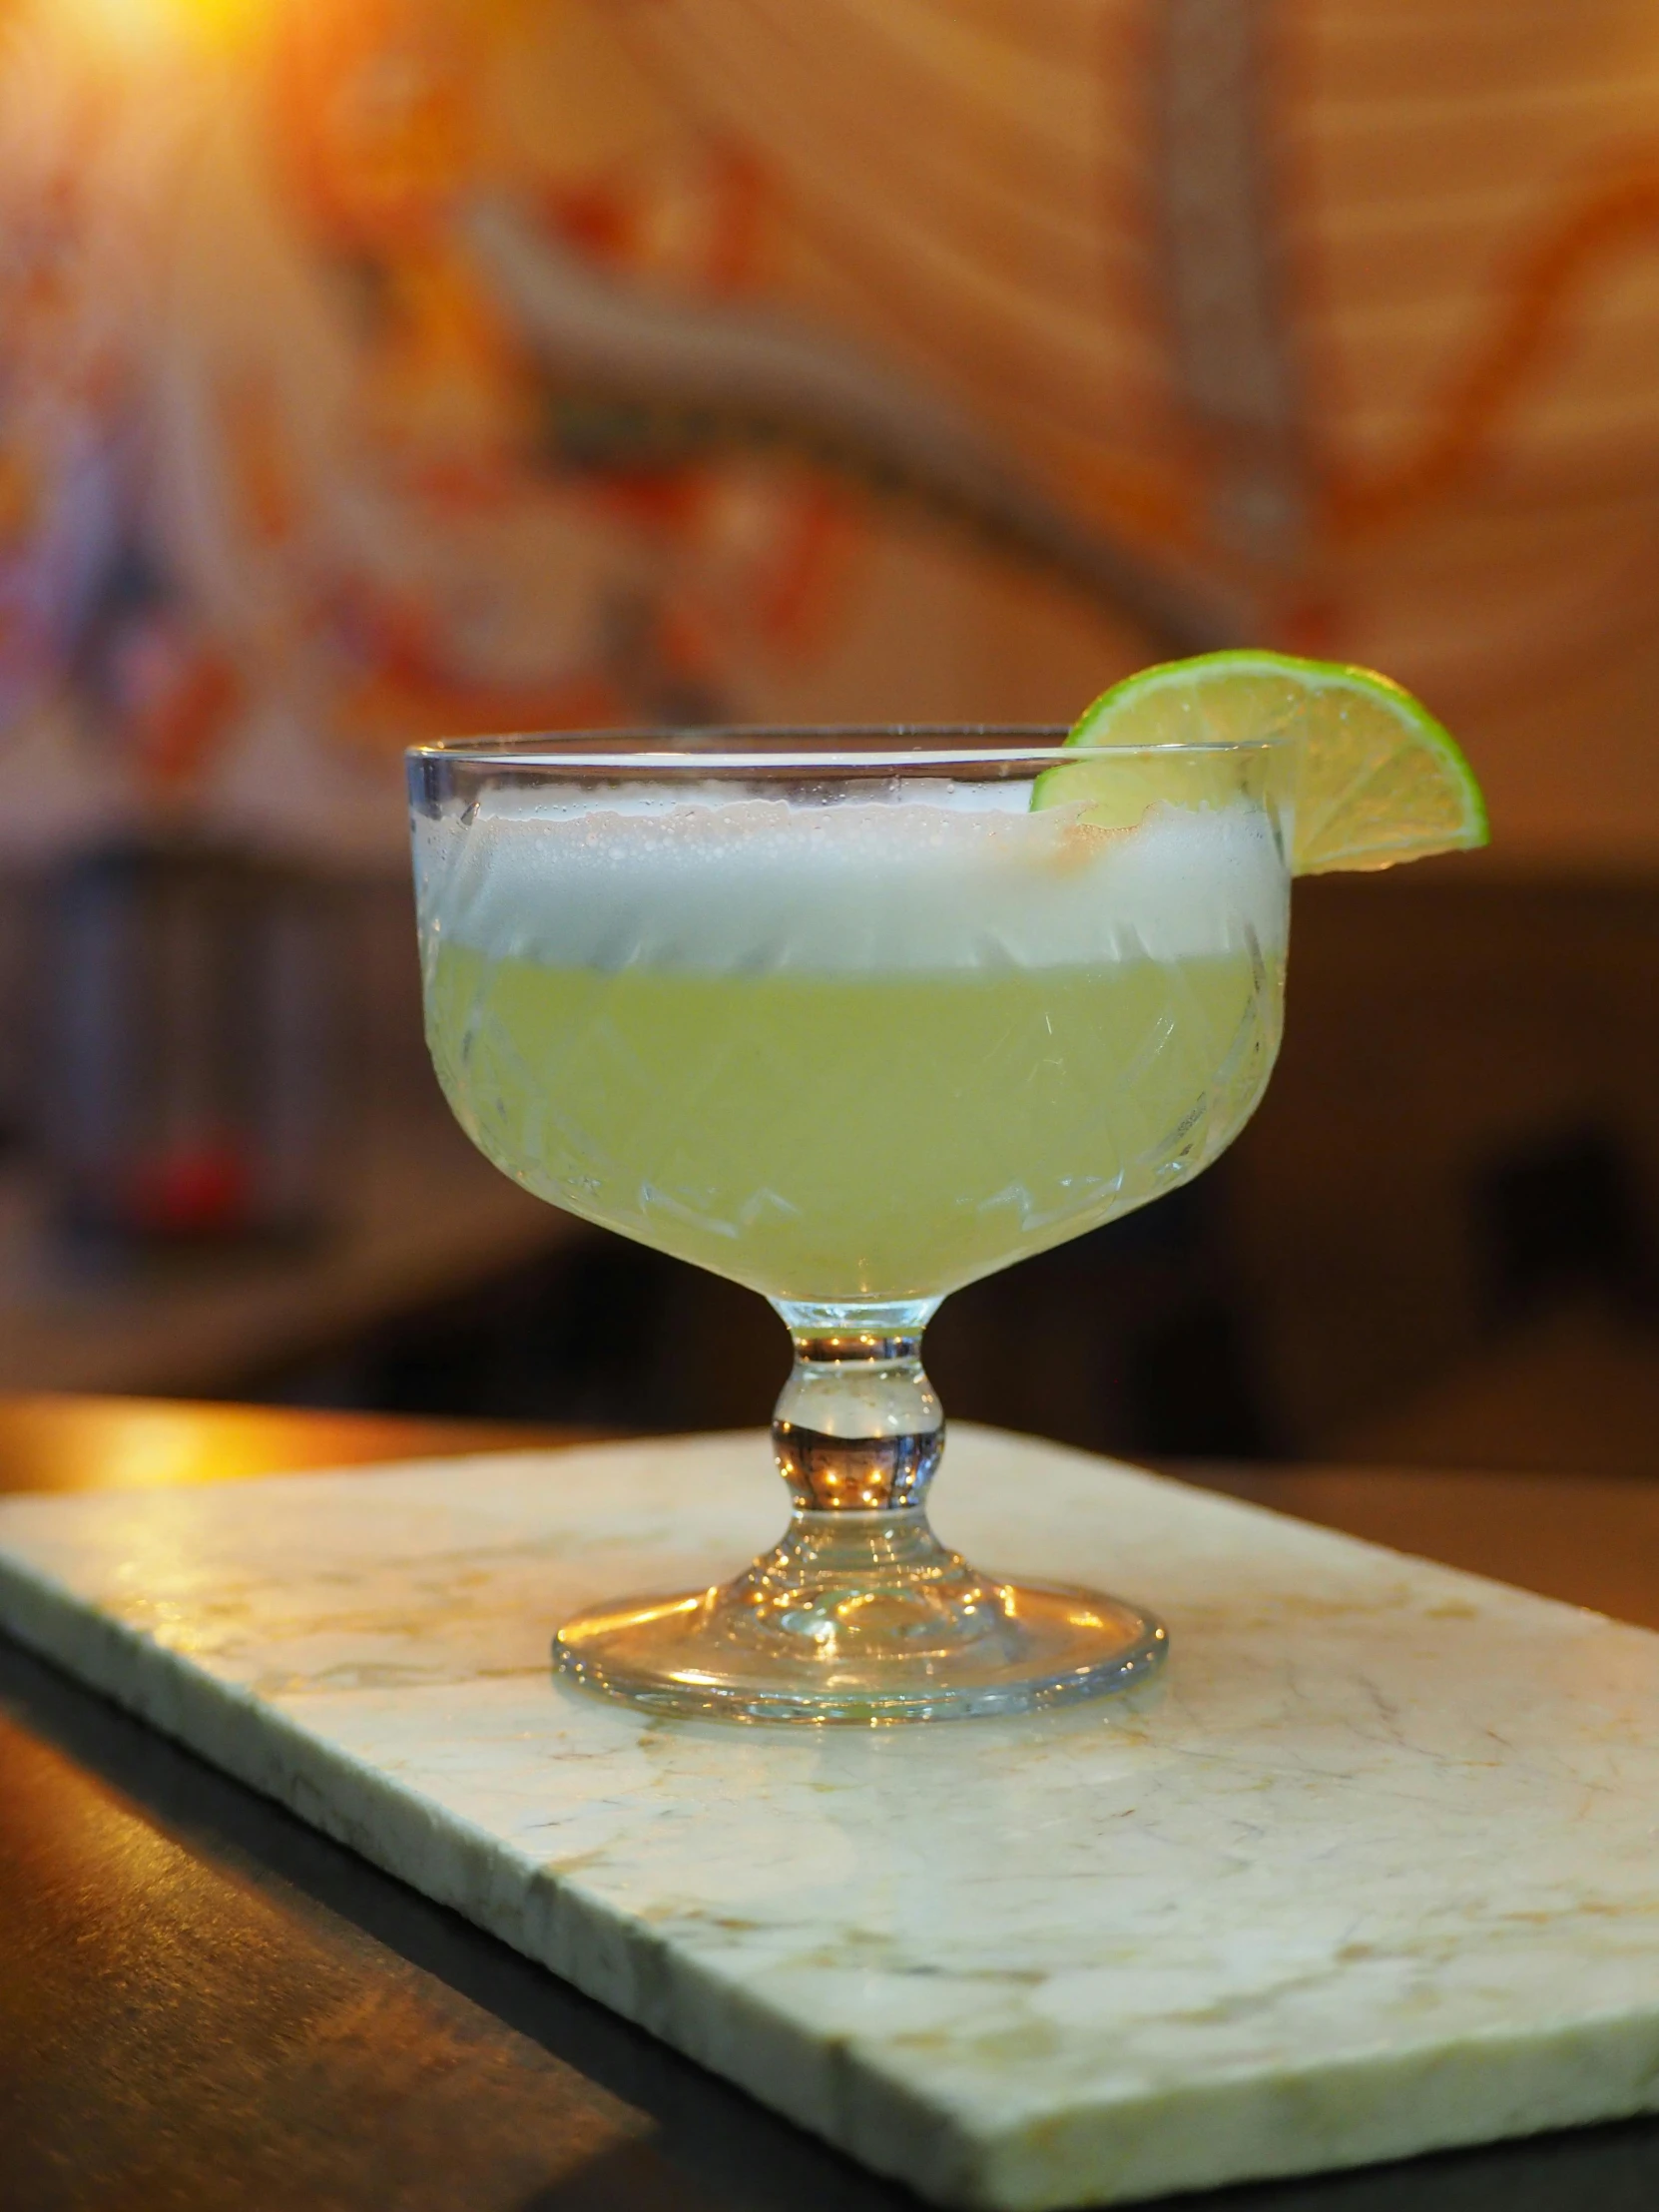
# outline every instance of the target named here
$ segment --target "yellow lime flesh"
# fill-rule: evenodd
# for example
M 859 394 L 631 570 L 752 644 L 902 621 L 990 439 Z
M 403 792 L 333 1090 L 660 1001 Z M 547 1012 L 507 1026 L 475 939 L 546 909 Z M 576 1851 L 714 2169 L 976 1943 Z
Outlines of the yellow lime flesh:
M 1126 679 L 1095 700 L 1077 721 L 1066 743 L 1088 749 L 1220 746 L 1277 737 L 1296 740 L 1294 866 L 1296 874 L 1385 867 L 1405 860 L 1486 843 L 1488 823 L 1480 788 L 1456 743 L 1420 703 L 1400 686 L 1374 672 L 1258 650 L 1234 650 L 1151 667 Z M 1036 782 L 1034 808 L 1083 801 L 1115 822 L 1160 798 L 1179 805 L 1202 799 L 1207 782 L 1226 783 L 1225 755 L 1206 767 L 1201 757 L 1146 754 L 1135 768 L 1102 763 L 1092 791 L 1089 763 L 1048 772 Z

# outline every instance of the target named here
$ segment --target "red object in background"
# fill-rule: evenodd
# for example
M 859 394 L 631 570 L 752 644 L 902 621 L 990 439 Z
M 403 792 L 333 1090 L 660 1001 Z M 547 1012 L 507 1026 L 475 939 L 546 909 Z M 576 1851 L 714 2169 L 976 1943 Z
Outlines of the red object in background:
M 254 1191 L 248 1156 L 231 1144 L 201 1146 L 137 1164 L 130 1174 L 128 1208 L 134 1227 L 141 1232 L 169 1236 L 196 1236 L 220 1234 L 240 1229 L 248 1223 Z
M 207 1243 L 307 1233 L 325 1224 L 336 1196 L 343 1070 L 337 1058 L 339 998 L 350 963 L 341 956 L 341 917 L 331 885 L 311 871 L 249 852 L 181 841 L 114 846 L 82 855 L 62 870 L 51 905 L 40 1119 L 60 1217 L 74 1231 L 121 1244 Z

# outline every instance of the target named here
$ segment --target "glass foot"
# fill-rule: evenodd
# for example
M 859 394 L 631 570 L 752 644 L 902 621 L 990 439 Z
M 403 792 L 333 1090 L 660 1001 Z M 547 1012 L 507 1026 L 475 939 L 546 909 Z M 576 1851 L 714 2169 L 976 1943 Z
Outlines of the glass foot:
M 798 1514 L 783 1542 L 731 1583 L 680 1596 L 617 1602 L 583 1612 L 560 1629 L 552 1646 L 556 1669 L 593 1688 L 658 1713 L 755 1721 L 868 1725 L 1016 1713 L 1127 1688 L 1156 1669 L 1167 1651 L 1167 1633 L 1152 1615 L 1081 1587 L 1001 1582 L 979 1574 L 934 1538 L 921 1509 Z

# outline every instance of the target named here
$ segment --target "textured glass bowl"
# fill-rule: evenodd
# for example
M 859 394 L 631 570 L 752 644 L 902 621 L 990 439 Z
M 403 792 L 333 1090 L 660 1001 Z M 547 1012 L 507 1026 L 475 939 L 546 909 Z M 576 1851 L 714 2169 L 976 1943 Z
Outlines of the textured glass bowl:
M 891 730 L 474 741 L 415 749 L 410 779 L 426 1027 L 439 1078 L 464 1129 L 501 1169 L 549 1202 L 757 1289 L 777 1307 L 796 1345 L 773 1435 L 794 1510 L 783 1541 L 726 1585 L 604 1605 L 558 1630 L 554 1661 L 570 1676 L 660 1711 L 862 1724 L 1018 1710 L 1125 1685 L 1158 1664 L 1165 1632 L 1147 1612 L 1089 1590 L 1007 1581 L 974 1569 L 933 1537 L 924 1501 L 943 1448 L 943 1414 L 918 1359 L 923 1328 L 949 1290 L 1143 1205 L 1208 1165 L 1240 1129 L 1265 1088 L 1281 1034 L 1289 887 L 1288 749 L 1275 741 L 1094 753 L 1059 748 L 1057 732 Z

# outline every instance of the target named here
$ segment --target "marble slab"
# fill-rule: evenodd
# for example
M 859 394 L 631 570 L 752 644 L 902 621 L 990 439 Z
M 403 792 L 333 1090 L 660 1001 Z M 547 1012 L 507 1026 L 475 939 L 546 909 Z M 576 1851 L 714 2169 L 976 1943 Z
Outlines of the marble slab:
M 1037 1717 L 872 1732 L 785 1730 L 642 1718 L 550 1676 L 549 1628 L 585 1600 L 715 1578 L 777 1533 L 782 1498 L 758 1432 L 136 1493 L 12 1499 L 0 1506 L 0 1617 L 13 1633 L 256 1787 L 862 2160 L 941 2203 L 1007 2208 L 1119 2202 L 1255 2176 L 1291 2174 L 1659 2108 L 1659 1637 L 1061 1448 L 956 1428 L 937 1495 L 939 1532 L 988 1566 L 1098 1581 L 1154 1603 L 1172 1627 L 1163 1681 L 1129 1696 Z

